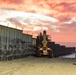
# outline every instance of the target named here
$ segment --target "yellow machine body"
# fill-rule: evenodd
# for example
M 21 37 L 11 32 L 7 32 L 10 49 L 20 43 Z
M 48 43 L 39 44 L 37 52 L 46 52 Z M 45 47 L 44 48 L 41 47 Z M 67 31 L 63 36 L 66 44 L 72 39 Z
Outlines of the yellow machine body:
M 41 53 L 39 54 L 44 55 L 49 55 L 49 51 L 53 50 L 49 48 L 48 48 L 47 44 L 48 42 L 46 38 L 47 38 L 46 31 L 43 31 L 43 36 L 42 47 L 41 46 L 40 51 Z

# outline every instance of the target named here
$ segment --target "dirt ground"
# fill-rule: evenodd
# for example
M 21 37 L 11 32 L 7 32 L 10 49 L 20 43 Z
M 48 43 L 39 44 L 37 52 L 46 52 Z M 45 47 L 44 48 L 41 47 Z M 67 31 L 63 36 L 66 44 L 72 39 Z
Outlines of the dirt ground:
M 9 61 L 0 61 L 0 75 L 76 75 L 76 59 L 72 59 L 58 58 L 54 58 L 42 57 L 38 58 L 36 57 L 30 56 L 25 58 Z

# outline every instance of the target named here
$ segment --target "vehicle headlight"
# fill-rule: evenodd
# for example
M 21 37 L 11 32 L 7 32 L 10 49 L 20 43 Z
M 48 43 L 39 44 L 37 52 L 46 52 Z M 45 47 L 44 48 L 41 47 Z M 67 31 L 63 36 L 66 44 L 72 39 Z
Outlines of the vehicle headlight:
M 39 49 L 42 50 L 42 48 Z

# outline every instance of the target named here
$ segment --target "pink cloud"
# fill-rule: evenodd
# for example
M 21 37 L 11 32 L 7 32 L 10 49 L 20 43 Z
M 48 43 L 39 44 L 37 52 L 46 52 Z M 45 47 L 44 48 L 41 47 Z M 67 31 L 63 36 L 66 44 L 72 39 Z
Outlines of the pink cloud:
M 58 41 L 76 41 L 75 37 L 76 33 L 75 30 L 76 32 L 76 22 L 74 22 L 70 24 L 66 24 L 63 22 L 66 22 L 70 20 L 74 17 L 76 17 L 76 1 L 74 0 L 29 0 L 31 1 L 27 0 L 0 0 L 1 6 L 0 4 L 0 8 L 5 9 L 9 9 L 10 11 L 10 9 L 14 10 L 23 11 L 37 13 L 45 14 L 55 18 L 59 20 L 58 24 L 57 22 L 56 25 L 57 26 L 62 26 L 59 28 L 60 32 L 59 33 L 55 32 L 54 33 L 52 29 L 49 29 L 47 32 L 50 34 L 48 35 L 52 35 L 53 40 Z M 16 21 L 15 23 L 19 25 L 20 25 L 20 23 Z M 34 32 L 34 33 L 36 36 L 38 32 Z M 47 27 L 49 28 L 50 26 L 48 23 Z

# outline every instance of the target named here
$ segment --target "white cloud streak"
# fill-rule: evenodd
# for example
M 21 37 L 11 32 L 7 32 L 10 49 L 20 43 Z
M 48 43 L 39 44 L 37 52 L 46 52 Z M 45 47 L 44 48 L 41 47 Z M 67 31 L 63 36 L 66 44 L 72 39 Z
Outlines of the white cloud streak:
M 52 17 L 49 16 L 38 14 L 37 13 L 27 13 L 27 12 L 20 12 L 20 11 L 15 11 L 15 10 L 5 10 L 5 9 L 0 9 L 0 11 L 2 11 L 2 12 L 0 12 L 1 15 L 0 15 L 0 21 L 4 21 L 5 22 L 6 21 L 7 23 L 10 22 L 10 25 L 12 25 L 13 23 L 16 24 L 16 23 L 22 25 L 22 26 L 25 26 L 25 30 L 33 30 L 33 31 L 37 31 L 43 29 L 43 30 L 48 30 L 49 28 L 48 27 L 51 25 L 51 28 L 54 29 L 56 32 L 58 32 L 58 27 L 56 25 L 52 25 L 52 24 L 54 24 L 54 23 L 56 24 L 56 22 L 58 22 L 58 20 Z M 48 22 L 50 25 L 46 25 L 47 26 L 43 25 L 44 23 L 47 23 Z M 39 26 L 37 26 L 39 24 Z M 11 20 L 10 20 L 11 19 Z M 43 23 L 43 24 L 42 24 Z
M 74 18 L 73 18 L 70 20 L 63 23 L 67 24 L 71 24 L 75 22 L 76 22 L 76 17 Z

